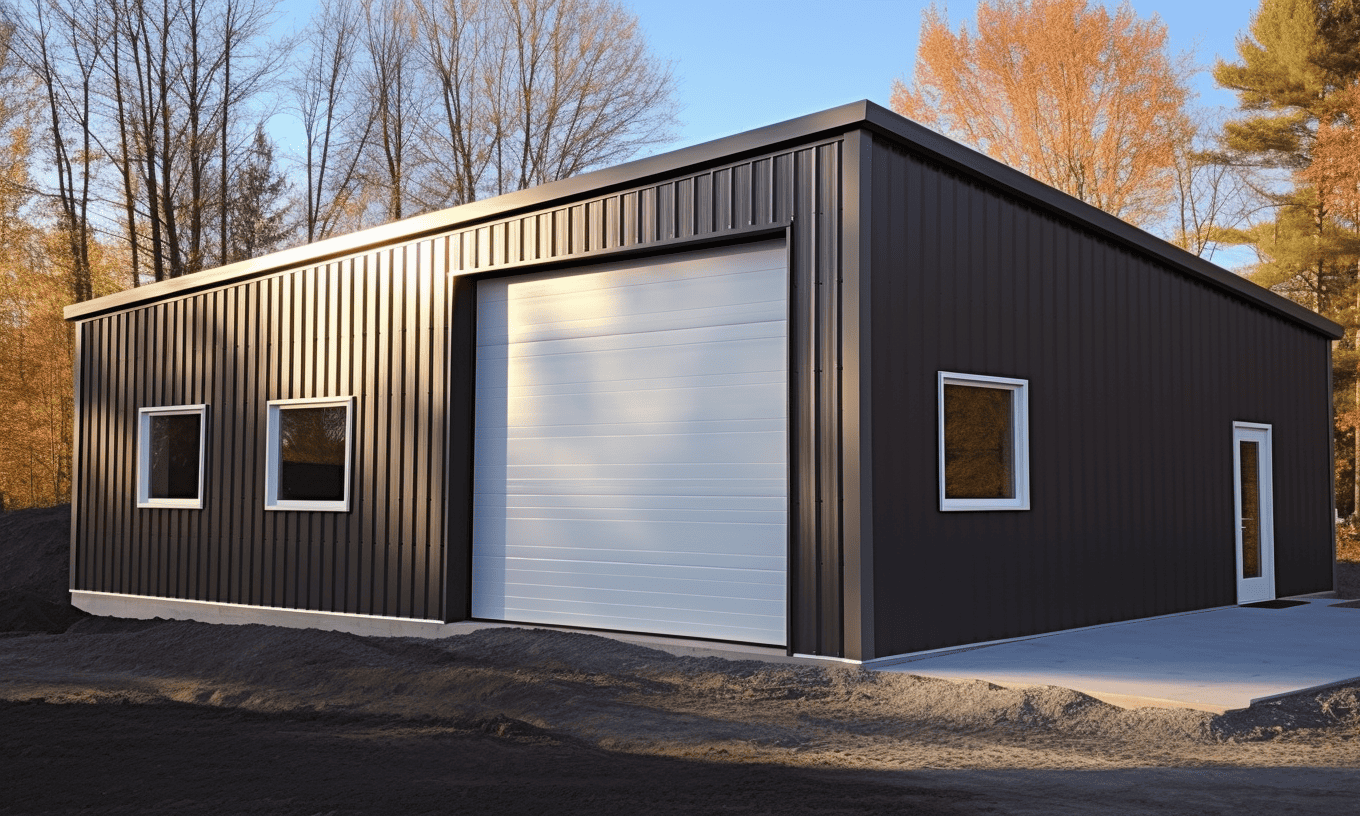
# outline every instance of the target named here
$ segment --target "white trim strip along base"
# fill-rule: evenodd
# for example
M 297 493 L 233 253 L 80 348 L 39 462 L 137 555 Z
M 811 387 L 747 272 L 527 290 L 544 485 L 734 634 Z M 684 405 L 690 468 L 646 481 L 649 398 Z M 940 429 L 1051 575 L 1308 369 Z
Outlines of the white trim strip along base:
M 191 620 L 208 623 L 236 625 L 252 624 L 346 632 L 366 636 L 441 638 L 469 633 L 478 629 L 495 627 L 540 628 L 577 632 L 645 645 L 674 654 L 797 663 L 835 663 L 857 665 L 876 669 L 949 653 L 967 651 L 1072 632 L 1126 625 L 1143 621 L 1203 613 L 1231 607 L 1217 607 L 1012 638 L 881 657 L 863 661 L 839 657 L 798 654 L 790 656 L 778 648 L 638 633 L 623 633 L 558 626 L 481 621 L 444 622 L 432 620 L 280 608 L 196 600 L 78 590 L 71 590 L 72 605 L 93 615 L 137 619 Z
M 208 623 L 241 625 L 254 624 L 348 632 L 361 635 L 391 636 L 440 637 L 444 635 L 435 631 L 447 625 L 440 621 L 297 609 L 290 609 L 218 602 L 77 590 L 71 590 L 72 605 L 93 615 L 139 619 L 191 620 Z
M 484 628 L 550 629 L 588 634 L 641 645 L 682 656 L 714 656 L 737 660 L 753 659 L 768 662 L 805 664 L 841 659 L 837 658 L 789 657 L 782 648 L 654 635 L 598 631 L 568 627 L 483 621 L 450 622 L 271 607 L 89 591 L 71 590 L 73 605 L 93 615 L 120 618 L 186 620 L 217 624 L 236 625 L 252 624 L 346 632 L 366 636 L 440 638 L 467 634 Z
M 78 590 L 71 590 L 72 605 L 93 615 L 137 619 L 158 618 L 238 625 L 254 624 L 339 631 L 366 636 L 442 638 L 493 627 L 543 628 L 584 633 L 648 646 L 678 655 L 711 656 L 785 663 L 833 663 L 859 665 L 869 669 L 877 669 L 949 653 L 967 651 L 1072 632 L 1126 625 L 1145 621 L 1203 613 L 1231 607 L 1216 607 L 1025 636 L 880 657 L 864 661 L 838 657 L 797 654 L 790 656 L 778 648 L 638 633 L 623 633 L 558 626 L 481 621 L 445 623 L 441 621 L 282 608 Z

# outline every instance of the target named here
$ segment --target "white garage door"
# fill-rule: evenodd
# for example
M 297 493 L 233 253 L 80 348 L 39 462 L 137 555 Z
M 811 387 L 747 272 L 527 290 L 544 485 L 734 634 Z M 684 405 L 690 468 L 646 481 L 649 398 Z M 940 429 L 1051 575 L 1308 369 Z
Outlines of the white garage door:
M 472 612 L 477 618 L 647 632 L 771 644 L 785 643 L 787 520 L 787 271 L 783 243 L 760 244 L 483 282 L 478 286 L 478 320 Z

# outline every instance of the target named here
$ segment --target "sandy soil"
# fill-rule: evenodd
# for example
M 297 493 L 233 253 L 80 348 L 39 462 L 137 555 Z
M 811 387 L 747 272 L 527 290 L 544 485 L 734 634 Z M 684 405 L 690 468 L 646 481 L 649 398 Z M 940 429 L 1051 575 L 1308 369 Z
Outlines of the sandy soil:
M 1184 710 L 1120 709 L 1063 688 L 1016 690 L 893 674 L 676 656 L 607 638 L 545 630 L 491 629 L 443 640 L 385 639 L 270 627 L 82 618 L 63 631 L 0 634 L 0 814 L 17 813 L 580 813 L 993 813 L 1352 814 L 1360 812 L 1360 689 L 1336 689 L 1221 716 Z M 6 529 L 0 516 L 0 565 L 8 565 Z

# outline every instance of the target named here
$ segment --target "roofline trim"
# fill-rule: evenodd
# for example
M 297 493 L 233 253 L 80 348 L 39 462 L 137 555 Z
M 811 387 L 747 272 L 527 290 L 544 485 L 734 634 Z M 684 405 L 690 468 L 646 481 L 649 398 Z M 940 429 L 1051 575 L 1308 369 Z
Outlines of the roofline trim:
M 1076 221 L 1114 241 L 1150 255 L 1175 268 L 1336 340 L 1344 336 L 1343 327 L 1293 302 L 1079 200 L 870 101 L 862 100 L 720 139 L 617 165 L 555 182 L 397 221 L 182 277 L 138 287 L 65 307 L 66 320 L 81 320 L 280 271 L 312 265 L 403 241 L 420 239 L 523 212 L 639 185 L 651 179 L 723 164 L 745 156 L 835 133 L 864 129 L 896 140 L 960 173 L 1001 188 L 1031 204 Z
M 911 147 L 925 152 L 955 170 L 1003 187 L 1034 204 L 1076 220 L 1102 233 L 1109 238 L 1147 253 L 1214 286 L 1255 301 L 1264 308 L 1301 323 L 1333 339 L 1344 338 L 1344 329 L 1338 324 L 1294 302 L 1099 209 L 883 107 L 868 102 L 866 121 L 868 129 L 907 142 Z
M 87 319 L 95 316 L 293 268 L 315 264 L 407 240 L 415 240 L 527 211 L 634 186 L 651 178 L 727 163 L 742 155 L 765 151 L 783 144 L 805 141 L 824 134 L 850 129 L 865 121 L 872 103 L 864 100 L 723 138 L 486 199 L 425 214 L 291 248 L 209 270 L 142 286 L 65 307 L 64 316 L 67 320 Z

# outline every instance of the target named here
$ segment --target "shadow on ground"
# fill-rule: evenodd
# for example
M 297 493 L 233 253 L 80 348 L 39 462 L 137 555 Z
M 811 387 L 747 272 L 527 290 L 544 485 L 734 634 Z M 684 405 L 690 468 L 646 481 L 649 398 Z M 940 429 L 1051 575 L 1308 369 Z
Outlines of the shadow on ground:
M 1117 708 L 1066 688 L 1017 689 L 839 667 L 797 666 L 678 656 L 601 637 L 544 630 L 497 628 L 439 640 L 373 638 L 311 630 L 88 618 L 63 610 L 66 509 L 0 518 L 0 599 L 23 614 L 0 638 L 0 814 L 547 814 L 812 813 L 1055 814 L 1354 814 L 1360 797 L 1360 688 L 1292 697 L 1218 717 L 1198 711 Z M 34 598 L 57 606 L 36 618 Z
M 0 814 L 395 814 L 464 813 L 585 815 L 733 813 L 768 814 L 1195 813 L 1351 813 L 1360 787 L 1356 771 L 1311 768 L 1241 769 L 1112 768 L 1105 771 L 936 770 L 875 772 L 667 758 L 607 751 L 503 717 L 461 722 L 405 720 L 332 714 L 276 715 L 182 704 L 106 705 L 0 702 L 0 754 L 5 757 L 4 781 L 0 783 Z

